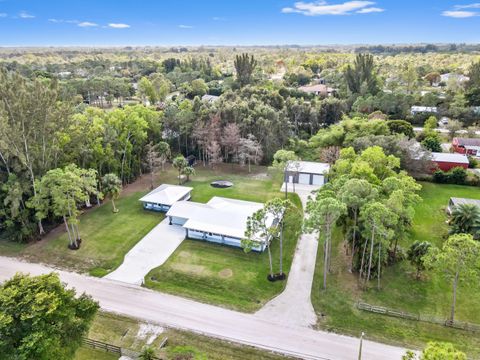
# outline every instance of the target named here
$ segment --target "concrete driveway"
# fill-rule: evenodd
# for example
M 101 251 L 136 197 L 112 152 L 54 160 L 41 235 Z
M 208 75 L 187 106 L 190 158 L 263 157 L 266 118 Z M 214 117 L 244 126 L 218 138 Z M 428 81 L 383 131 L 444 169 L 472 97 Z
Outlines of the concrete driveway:
M 318 233 L 312 234 L 302 234 L 299 238 L 290 271 L 288 275 L 287 284 L 284 291 L 266 304 L 254 315 L 260 318 L 271 320 L 286 326 L 303 326 L 307 327 L 315 325 L 318 320 L 311 302 L 311 293 L 316 261 L 318 245 Z M 319 186 L 303 185 L 296 184 L 295 191 L 299 196 L 305 210 L 308 199 L 314 190 L 318 190 Z M 293 193 L 293 187 L 289 183 L 288 191 Z M 286 190 L 283 184 L 282 191 Z
M 171 255 L 182 242 L 185 237 L 185 230 L 180 226 L 170 225 L 167 217 L 155 227 L 127 253 L 122 264 L 114 271 L 105 276 L 106 278 L 132 284 L 139 285 L 143 283 L 145 275 L 152 269 L 162 265 Z

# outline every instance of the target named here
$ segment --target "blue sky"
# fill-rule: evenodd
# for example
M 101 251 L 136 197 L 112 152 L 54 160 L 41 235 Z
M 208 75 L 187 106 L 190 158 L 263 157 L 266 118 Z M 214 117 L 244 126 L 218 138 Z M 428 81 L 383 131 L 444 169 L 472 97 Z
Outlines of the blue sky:
M 447 42 L 460 42 L 475 43 L 480 42 L 480 2 L 460 0 L 373 0 L 369 1 L 327 0 L 322 1 L 260 0 L 135 0 L 76 0 L 0 0 L 0 46 L 29 45 L 196 45 L 204 44 L 215 45 L 336 44 Z

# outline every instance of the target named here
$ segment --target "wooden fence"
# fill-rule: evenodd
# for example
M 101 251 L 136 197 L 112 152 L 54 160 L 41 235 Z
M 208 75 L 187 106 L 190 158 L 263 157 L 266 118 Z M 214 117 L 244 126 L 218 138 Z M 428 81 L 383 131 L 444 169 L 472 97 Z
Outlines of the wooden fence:
M 362 302 L 357 302 L 356 307 L 361 310 L 373 313 L 410 320 L 431 323 L 453 328 L 463 330 L 474 332 L 480 332 L 480 325 L 476 324 L 469 323 L 457 321 L 452 322 L 449 320 L 440 319 L 432 316 L 428 316 L 419 314 L 413 314 L 384 307 L 372 305 Z
M 125 349 L 118 346 L 99 341 L 87 338 L 83 338 L 83 346 L 99 350 L 103 350 L 103 351 L 116 354 L 120 356 L 125 355 L 135 359 L 139 357 L 140 353 L 129 349 Z M 160 349 L 164 347 L 167 343 L 168 339 L 166 336 L 162 341 L 159 347 Z M 154 357 L 153 360 L 162 360 L 162 358 Z

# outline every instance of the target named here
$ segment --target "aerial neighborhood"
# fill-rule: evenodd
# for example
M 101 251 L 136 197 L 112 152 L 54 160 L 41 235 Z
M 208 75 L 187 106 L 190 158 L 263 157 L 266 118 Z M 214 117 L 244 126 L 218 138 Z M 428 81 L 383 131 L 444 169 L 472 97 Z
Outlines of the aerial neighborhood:
M 0 359 L 44 360 L 319 359 L 344 360 L 462 360 L 480 358 L 480 44 L 469 43 L 457 21 L 477 21 L 480 10 L 478 4 L 443 5 L 419 4 L 430 21 L 437 21 L 445 40 L 422 41 L 425 25 L 414 16 L 403 18 L 408 1 L 394 6 L 385 1 L 346 1 L 286 2 L 274 18 L 263 18 L 273 2 L 252 3 L 248 19 L 238 0 L 209 6 L 192 1 L 151 4 L 149 9 L 127 1 L 113 8 L 87 0 L 83 7 L 95 8 L 96 17 L 71 4 L 18 4 L 0 1 L 0 31 L 16 40 L 0 40 Z M 385 26 L 398 14 L 413 27 L 393 36 Z M 346 32 L 339 30 L 351 22 L 359 25 Z M 218 45 L 164 45 L 177 43 Z

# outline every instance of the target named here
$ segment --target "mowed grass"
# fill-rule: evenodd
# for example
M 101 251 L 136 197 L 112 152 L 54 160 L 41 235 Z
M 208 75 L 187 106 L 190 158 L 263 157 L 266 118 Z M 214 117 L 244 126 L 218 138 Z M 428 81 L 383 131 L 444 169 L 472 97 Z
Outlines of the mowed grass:
M 382 290 L 371 289 L 366 291 L 359 290 L 356 276 L 348 273 L 348 260 L 344 253 L 343 237 L 338 228 L 335 233 L 335 243 L 333 263 L 333 273 L 329 274 L 327 291 L 322 291 L 323 261 L 318 260 L 312 293 L 312 301 L 319 316 L 319 326 L 333 331 L 357 335 L 364 331 L 368 338 L 415 348 L 421 348 L 429 341 L 451 341 L 474 358 L 480 357 L 480 338 L 478 333 L 450 329 L 437 325 L 393 318 L 361 311 L 355 308 L 355 302 L 359 300 L 376 305 L 384 306 L 417 314 L 430 315 L 445 320 L 449 315 L 451 300 L 451 284 L 438 274 L 427 272 L 420 281 L 414 279 L 414 269 L 407 260 L 388 268 L 384 273 L 382 279 Z M 441 246 L 447 235 L 448 230 L 445 211 L 449 198 L 453 196 L 480 199 L 480 189 L 473 187 L 422 183 L 423 188 L 420 194 L 424 201 L 417 207 L 412 230 L 401 244 L 405 250 L 415 240 L 429 241 L 437 246 Z M 460 286 L 457 301 L 457 320 L 480 324 L 480 283 L 473 286 Z M 322 250 L 319 246 L 318 259 L 323 258 Z
M 89 348 L 85 347 L 81 347 L 76 352 L 74 360 L 118 360 L 118 355 L 117 355 L 100 350 L 96 350 Z
M 125 254 L 156 225 L 163 219 L 164 215 L 159 213 L 145 211 L 138 199 L 146 192 L 135 192 L 121 197 L 116 202 L 119 212 L 113 213 L 110 201 L 79 216 L 79 225 L 82 242 L 80 249 L 75 251 L 67 249 L 68 241 L 67 233 L 63 232 L 56 237 L 45 242 L 42 241 L 29 247 L 23 251 L 22 255 L 32 261 L 42 262 L 82 272 L 87 272 L 96 276 L 103 276 L 117 267 L 122 263 Z
M 210 360 L 248 360 L 252 359 L 273 360 L 285 359 L 285 357 L 265 351 L 254 348 L 212 338 L 189 332 L 149 325 L 133 319 L 112 314 L 99 312 L 96 317 L 89 332 L 88 337 L 95 340 L 104 342 L 127 349 L 139 352 L 148 343 L 155 351 L 157 356 L 163 359 L 167 359 L 168 353 L 173 349 L 180 347 L 188 347 L 193 348 L 198 352 Z M 91 360 L 95 359 L 103 360 L 107 360 L 111 359 L 110 354 L 97 357 L 81 357 L 87 350 L 81 348 L 77 354 L 76 360 Z M 164 348 L 160 349 L 160 345 L 165 338 L 169 338 Z

